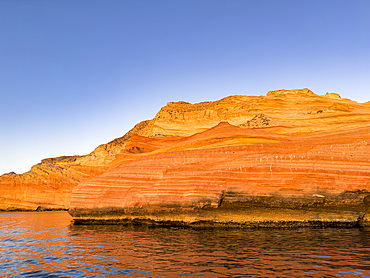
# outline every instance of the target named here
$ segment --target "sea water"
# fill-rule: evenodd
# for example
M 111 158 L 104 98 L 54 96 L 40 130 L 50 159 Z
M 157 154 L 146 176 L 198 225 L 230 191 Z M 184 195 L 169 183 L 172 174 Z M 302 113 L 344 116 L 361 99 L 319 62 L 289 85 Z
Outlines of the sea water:
M 127 227 L 111 225 L 85 226 L 71 225 L 71 218 L 67 212 L 14 212 L 0 214 L 0 277 L 7 277 L 219 277 L 370 277 L 370 229 L 314 229 L 310 228 L 292 229 L 205 229 L 201 230 L 174 228 Z

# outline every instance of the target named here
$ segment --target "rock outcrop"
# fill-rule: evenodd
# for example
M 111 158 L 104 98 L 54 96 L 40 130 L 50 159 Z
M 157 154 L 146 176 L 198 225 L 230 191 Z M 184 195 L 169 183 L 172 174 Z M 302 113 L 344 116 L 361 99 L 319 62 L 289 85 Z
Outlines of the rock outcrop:
M 260 221 L 323 221 L 356 224 L 367 209 L 363 199 L 370 194 L 370 127 L 366 127 L 328 133 L 322 132 L 306 135 L 291 136 L 275 134 L 263 129 L 256 130 L 239 128 L 226 123 L 222 123 L 217 126 L 204 132 L 189 137 L 185 140 L 170 140 L 161 148 L 147 152 L 132 153 L 131 156 L 117 156 L 118 166 L 91 180 L 81 184 L 74 189 L 72 195 L 71 212 L 77 222 L 85 223 L 93 220 L 106 221 L 122 221 L 142 219 L 164 223 L 168 221 L 187 224 L 203 222 L 222 223 L 242 223 Z M 131 143 L 130 149 L 142 149 L 148 138 L 136 137 Z
M 29 210 L 68 209 L 70 204 L 71 196 L 71 190 L 80 183 L 99 175 L 106 171 L 111 163 L 115 159 L 115 155 L 121 151 L 129 141 L 133 134 L 139 134 L 147 125 L 147 120 L 137 125 L 125 135 L 110 142 L 99 146 L 90 154 L 83 156 L 66 156 L 44 159 L 38 164 L 33 166 L 30 171 L 23 174 L 16 174 L 13 172 L 0 176 L 0 210 Z
M 185 102 L 169 103 L 151 120 L 140 123 L 124 136 L 99 147 L 87 156 L 57 158 L 44 160 L 23 175 L 3 175 L 0 179 L 0 191 L 3 208 L 70 208 L 76 223 L 90 223 L 96 221 L 106 223 L 123 223 L 137 221 L 152 223 L 176 223 L 180 225 L 196 225 L 200 223 L 234 225 L 257 223 L 265 225 L 279 221 L 288 225 L 311 225 L 319 223 L 323 225 L 356 225 L 368 223 L 366 199 L 370 192 L 370 106 L 341 98 L 338 94 L 317 95 L 307 89 L 274 91 L 260 97 L 232 96 L 217 101 L 191 104 Z

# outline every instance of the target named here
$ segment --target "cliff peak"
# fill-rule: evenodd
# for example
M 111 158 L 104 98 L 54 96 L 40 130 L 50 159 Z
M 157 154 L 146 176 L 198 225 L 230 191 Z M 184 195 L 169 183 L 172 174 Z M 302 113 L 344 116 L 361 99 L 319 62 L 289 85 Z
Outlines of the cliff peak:
M 335 93 L 331 93 L 327 92 L 325 96 L 326 97 L 336 99 L 341 99 L 341 96 L 339 94 Z
M 269 91 L 267 94 L 268 97 L 286 97 L 290 96 L 307 97 L 313 97 L 318 96 L 310 90 L 306 88 L 302 89 L 298 89 L 288 90 L 283 89 L 281 90 Z
M 12 171 L 13 172 L 5 173 L 1 176 L 9 176 L 18 175 L 16 173 Z
M 191 103 L 183 101 L 178 101 L 176 102 L 168 102 L 166 106 L 172 106 L 183 105 L 187 105 Z

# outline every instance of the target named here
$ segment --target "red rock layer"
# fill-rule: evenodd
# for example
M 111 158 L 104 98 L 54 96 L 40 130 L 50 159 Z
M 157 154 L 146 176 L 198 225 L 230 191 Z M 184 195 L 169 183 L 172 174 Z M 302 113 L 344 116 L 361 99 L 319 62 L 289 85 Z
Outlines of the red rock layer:
M 172 209 L 180 209 L 179 214 L 186 209 L 218 208 L 226 203 L 237 205 L 255 200 L 255 197 L 271 197 L 293 201 L 299 199 L 309 200 L 314 203 L 332 199 L 349 192 L 361 192 L 363 198 L 370 188 L 370 127 L 359 128 L 342 131 L 291 136 L 273 134 L 265 130 L 248 130 L 225 124 L 221 124 L 212 129 L 175 143 L 163 150 L 141 155 L 135 159 L 123 160 L 120 165 L 89 181 L 82 183 L 73 190 L 71 208 L 74 210 L 95 209 L 139 209 L 144 212 L 144 216 L 156 219 L 157 216 L 145 215 L 145 211 L 159 210 L 168 212 Z M 198 214 L 188 221 L 203 219 L 210 220 L 210 217 L 200 218 Z M 213 215 L 212 220 L 219 219 L 219 215 Z M 232 220 L 240 221 L 240 214 Z M 229 215 L 221 219 L 231 219 Z M 138 145 L 143 143 L 138 141 Z
M 254 171 L 264 173 L 266 169 L 270 172 L 271 180 L 263 179 L 266 184 L 258 185 L 268 192 L 273 192 L 273 184 L 267 185 L 270 181 L 276 183 L 276 192 L 294 190 L 288 184 L 298 182 L 297 175 L 281 174 L 288 170 L 288 161 L 307 164 L 304 168 L 314 170 L 321 165 L 321 152 L 333 153 L 333 160 L 329 159 L 322 169 L 331 169 L 330 162 L 335 163 L 340 144 L 345 144 L 346 137 L 338 137 L 338 141 L 329 151 L 323 146 L 314 142 L 311 147 L 305 140 L 325 140 L 339 131 L 349 132 L 349 137 L 357 138 L 354 129 L 370 127 L 370 107 L 368 103 L 360 104 L 347 99 L 343 99 L 337 94 L 329 93 L 324 96 L 317 95 L 307 89 L 301 90 L 282 90 L 269 92 L 266 96 L 253 97 L 245 96 L 230 96 L 218 101 L 193 104 L 183 102 L 169 103 L 158 112 L 154 119 L 139 123 L 129 132 L 123 136 L 98 147 L 88 155 L 46 159 L 23 175 L 4 175 L 0 177 L 0 209 L 35 209 L 40 206 L 47 208 L 69 208 L 71 191 L 77 185 L 100 175 L 108 169 L 121 172 L 115 168 L 121 164 L 130 167 L 136 163 L 144 163 L 137 167 L 137 173 L 144 171 L 139 169 L 152 161 L 155 165 L 157 157 L 173 157 L 168 160 L 164 159 L 163 164 L 168 171 L 176 171 L 171 161 L 176 161 L 177 155 L 186 156 L 194 151 L 200 151 L 215 153 L 202 155 L 200 161 L 195 153 L 193 158 L 185 158 L 194 162 L 199 169 L 210 169 L 207 175 L 214 176 L 207 183 L 217 185 L 213 190 L 219 192 L 218 186 L 225 178 L 223 174 L 237 177 L 242 181 L 246 176 L 244 171 L 250 167 L 251 172 L 247 179 L 248 183 L 254 184 L 256 192 L 262 191 L 253 180 Z M 242 160 L 229 169 L 216 159 L 224 160 L 235 159 L 224 153 L 222 148 L 247 146 L 251 148 L 265 148 L 260 154 L 252 152 L 243 153 L 243 157 L 249 157 L 247 161 Z M 344 186 L 339 191 L 351 186 L 340 182 L 342 172 L 338 171 L 323 178 L 323 184 L 313 178 L 317 187 L 327 187 L 331 176 L 337 186 Z M 297 161 L 293 157 L 301 154 L 297 150 L 301 140 L 307 148 L 301 151 L 308 156 L 312 147 L 318 151 L 320 145 L 320 154 Z M 193 171 L 187 162 L 181 162 L 186 167 L 175 174 L 180 177 L 182 172 Z M 174 182 L 180 184 L 188 182 L 192 184 L 193 174 L 188 174 L 187 178 Z M 226 122 L 244 129 L 238 129 L 230 126 L 214 129 L 221 122 Z M 151 179 L 158 179 L 160 185 L 169 177 L 155 174 Z M 363 145 L 349 145 L 356 152 L 357 148 L 363 150 Z M 305 139 L 299 134 L 311 134 L 313 139 Z M 162 171 L 153 166 L 147 166 L 156 173 Z M 347 152 L 343 149 L 342 153 L 345 162 L 351 158 L 343 154 Z M 337 161 L 343 171 L 347 164 Z M 160 194 L 148 199 L 160 199 Z M 146 174 L 138 174 L 144 181 Z M 240 173 L 232 167 L 241 167 Z M 326 132 L 318 136 L 315 132 Z M 282 159 L 274 158 L 280 154 Z M 105 201 L 97 206 L 104 206 Z M 199 180 L 206 179 L 200 175 Z M 292 147 L 292 151 L 284 150 Z M 272 150 L 266 153 L 266 148 Z M 259 158 L 261 164 L 256 164 Z M 191 200 L 190 196 L 184 199 Z
M 22 209 L 26 210 L 45 209 L 68 209 L 70 204 L 71 192 L 72 188 L 81 182 L 103 173 L 108 167 L 69 165 L 41 165 L 33 166 L 30 171 L 22 175 L 6 174 L 1 177 L 0 190 L 0 209 L 7 210 L 13 210 Z
M 143 122 L 135 126 L 130 132 L 128 132 L 124 137 L 118 138 L 107 144 L 101 145 L 88 155 L 82 156 L 68 156 L 44 159 L 38 164 L 32 167 L 30 171 L 20 175 L 13 173 L 5 174 L 0 177 L 0 210 L 26 210 L 47 209 L 68 209 L 70 204 L 71 194 L 72 188 L 82 182 L 101 174 L 106 171 L 111 163 L 115 158 L 115 154 L 122 150 L 129 141 L 132 134 L 138 133 L 147 126 L 147 122 Z

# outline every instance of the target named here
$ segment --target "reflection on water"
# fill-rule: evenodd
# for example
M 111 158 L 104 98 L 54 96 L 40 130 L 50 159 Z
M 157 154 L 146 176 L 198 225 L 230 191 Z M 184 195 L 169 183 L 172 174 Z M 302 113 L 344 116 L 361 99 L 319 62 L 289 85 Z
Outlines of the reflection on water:
M 122 277 L 126 276 L 143 277 L 312 277 L 370 277 L 370 229 L 324 229 L 264 230 L 243 229 L 223 230 L 211 229 L 205 230 L 154 228 L 132 228 L 117 226 L 70 226 L 71 217 L 65 212 L 39 212 L 35 213 L 0 213 L 0 277 L 24 276 L 29 277 Z

